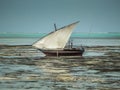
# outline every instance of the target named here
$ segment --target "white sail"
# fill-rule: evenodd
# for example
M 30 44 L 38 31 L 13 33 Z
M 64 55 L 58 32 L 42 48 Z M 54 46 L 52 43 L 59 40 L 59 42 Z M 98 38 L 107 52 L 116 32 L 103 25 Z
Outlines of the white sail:
M 57 49 L 63 50 L 65 46 L 68 41 L 73 30 L 73 29 L 78 22 L 76 22 L 74 23 L 69 25 L 57 30 L 57 31 L 51 33 L 47 35 L 32 45 L 35 47 L 39 49 L 50 50 L 48 49 L 53 50 L 57 50 L 55 49 L 59 50 Z

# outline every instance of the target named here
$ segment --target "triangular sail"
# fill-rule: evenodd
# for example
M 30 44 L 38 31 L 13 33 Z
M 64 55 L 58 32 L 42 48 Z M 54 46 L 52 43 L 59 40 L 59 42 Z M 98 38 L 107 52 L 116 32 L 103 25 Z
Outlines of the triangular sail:
M 65 46 L 68 41 L 73 30 L 73 29 L 78 22 L 76 22 L 74 23 L 59 29 L 58 30 L 47 35 L 32 45 L 35 47 L 39 49 L 43 49 L 47 50 L 51 49 L 49 50 L 59 50 L 57 49 L 63 50 Z

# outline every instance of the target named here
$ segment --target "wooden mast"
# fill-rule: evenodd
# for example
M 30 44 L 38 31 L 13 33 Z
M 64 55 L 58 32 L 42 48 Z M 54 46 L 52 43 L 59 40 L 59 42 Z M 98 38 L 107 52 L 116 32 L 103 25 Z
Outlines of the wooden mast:
M 55 23 L 54 26 L 56 32 L 57 30 L 56 24 Z

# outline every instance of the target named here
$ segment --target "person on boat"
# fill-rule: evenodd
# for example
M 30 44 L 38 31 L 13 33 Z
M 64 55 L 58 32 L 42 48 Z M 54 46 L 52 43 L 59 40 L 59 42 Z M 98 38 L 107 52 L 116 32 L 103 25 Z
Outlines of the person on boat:
M 73 47 L 73 43 L 72 41 L 70 47 L 71 45 L 71 50 Z
M 80 50 L 84 52 L 85 50 L 83 46 L 81 44 Z

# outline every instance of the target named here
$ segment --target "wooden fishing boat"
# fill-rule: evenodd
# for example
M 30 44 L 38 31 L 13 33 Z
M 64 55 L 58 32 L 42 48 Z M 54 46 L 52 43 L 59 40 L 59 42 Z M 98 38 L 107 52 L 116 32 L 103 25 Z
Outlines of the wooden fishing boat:
M 73 23 L 64 27 L 63 27 L 59 29 L 56 28 L 56 25 L 55 27 L 55 31 L 48 34 L 36 42 L 31 46 L 33 46 L 41 51 L 47 56 L 82 56 L 83 52 L 84 54 L 84 49 L 83 47 L 79 48 L 74 48 L 72 47 L 73 45 L 72 41 L 69 46 L 71 47 L 67 48 L 69 47 L 66 48 L 66 45 L 68 42 L 74 27 L 78 24 L 78 22 L 74 22 L 76 23 Z

